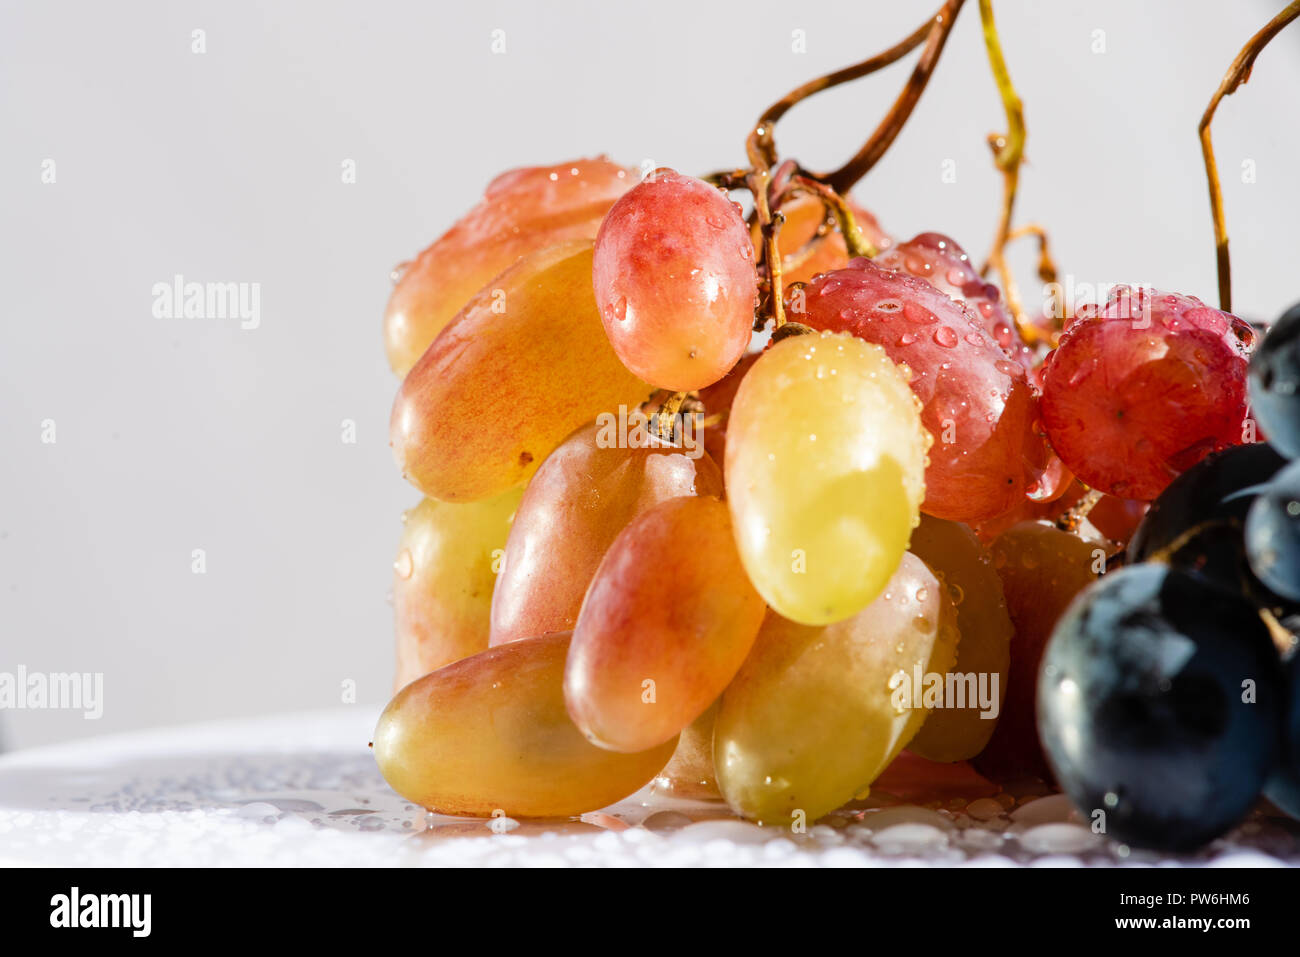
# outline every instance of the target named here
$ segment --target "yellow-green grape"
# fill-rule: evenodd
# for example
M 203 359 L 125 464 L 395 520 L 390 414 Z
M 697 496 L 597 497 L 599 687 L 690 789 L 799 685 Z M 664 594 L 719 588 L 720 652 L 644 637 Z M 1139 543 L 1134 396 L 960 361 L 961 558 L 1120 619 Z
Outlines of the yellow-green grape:
M 801 625 L 770 613 L 747 660 L 723 696 L 714 731 L 714 762 L 720 791 L 733 810 L 747 818 L 774 825 L 811 822 L 862 794 L 917 732 L 925 718 L 925 675 L 945 675 L 954 660 L 958 637 L 953 606 L 937 577 L 916 556 L 906 553 L 882 594 L 864 610 L 844 621 L 821 627 Z
M 918 402 L 901 371 L 880 347 L 845 334 L 796 335 L 770 347 L 744 377 L 732 407 L 727 428 L 725 479 L 740 555 L 753 584 L 771 607 L 785 617 L 804 624 L 826 624 L 846 619 L 866 607 L 879 594 L 898 565 L 919 514 L 930 435 L 921 426 Z
M 570 634 L 559 633 L 507 643 L 460 660 L 406 685 L 383 711 L 374 735 L 374 751 L 381 773 L 396 793 L 428 809 L 448 814 L 489 817 L 501 812 L 512 817 L 565 817 L 602 808 L 635 792 L 650 781 L 668 762 L 678 742 L 675 737 L 653 749 L 633 754 L 608 751 L 588 742 L 566 713 L 562 684 Z
M 403 516 L 403 529 L 394 566 L 393 597 L 396 639 L 396 690 L 427 673 L 488 647 L 492 596 L 512 518 L 523 494 L 522 486 L 492 498 L 463 505 L 426 499 Z
M 922 515 L 908 549 L 927 563 L 944 585 L 956 608 L 957 624 L 961 637 L 953 669 L 954 689 L 961 688 L 963 708 L 948 700 L 946 708 L 933 710 L 911 743 L 908 750 L 927 759 L 946 762 L 968 760 L 981 752 L 994 732 L 1006 693 L 1013 629 L 1001 581 L 990 554 L 967 525 Z

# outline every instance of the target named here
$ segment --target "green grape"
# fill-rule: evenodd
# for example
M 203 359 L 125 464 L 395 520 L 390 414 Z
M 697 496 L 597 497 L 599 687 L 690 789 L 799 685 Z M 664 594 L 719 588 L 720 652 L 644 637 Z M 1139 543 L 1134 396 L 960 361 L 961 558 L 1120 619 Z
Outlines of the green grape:
M 714 761 L 720 790 L 731 808 L 745 817 L 772 825 L 815 820 L 861 794 L 916 734 L 926 717 L 924 697 L 910 694 L 917 667 L 923 675 L 946 673 L 953 663 L 958 636 L 954 608 L 937 577 L 915 556 L 906 552 L 881 596 L 850 619 L 820 627 L 801 625 L 770 613 L 748 658 L 724 694 L 714 729 Z
M 488 647 L 492 596 L 511 521 L 524 490 L 516 487 L 497 497 L 466 504 L 446 503 L 427 498 L 403 516 L 403 529 L 394 566 L 393 598 L 396 636 L 396 690 L 427 673 Z
M 727 491 L 741 557 L 752 582 L 769 605 L 786 618 L 805 624 L 826 624 L 851 617 L 878 596 L 897 566 L 919 514 L 930 437 L 921 426 L 918 404 L 903 374 L 881 348 L 843 333 L 792 336 L 770 347 L 744 376 L 732 407 L 727 428 L 725 471 Z

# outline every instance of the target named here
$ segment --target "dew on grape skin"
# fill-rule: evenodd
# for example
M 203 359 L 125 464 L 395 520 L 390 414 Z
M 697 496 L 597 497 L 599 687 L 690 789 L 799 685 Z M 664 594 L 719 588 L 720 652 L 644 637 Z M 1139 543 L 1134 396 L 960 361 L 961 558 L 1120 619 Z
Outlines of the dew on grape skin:
M 950 326 L 942 326 L 934 332 L 934 336 L 935 342 L 946 348 L 956 347 L 958 339 L 957 334 Z
M 403 549 L 394 564 L 394 569 L 400 578 L 407 579 L 411 577 L 414 567 L 412 556 L 409 550 Z

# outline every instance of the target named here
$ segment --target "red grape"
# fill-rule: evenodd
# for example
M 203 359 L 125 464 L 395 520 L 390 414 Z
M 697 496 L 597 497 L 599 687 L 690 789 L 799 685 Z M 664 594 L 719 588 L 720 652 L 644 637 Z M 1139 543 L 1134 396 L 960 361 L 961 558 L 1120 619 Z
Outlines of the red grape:
M 490 642 L 493 646 L 539 634 L 573 629 L 587 588 L 607 549 L 632 518 L 660 502 L 683 495 L 722 495 L 722 472 L 702 449 L 689 450 L 665 444 L 623 449 L 607 441 L 601 425 L 593 423 L 578 429 L 545 459 L 526 488 L 507 539 L 504 561 L 492 598 Z
M 738 360 L 750 342 L 758 282 L 749 232 L 737 206 L 717 189 L 700 180 L 660 168 L 622 197 L 607 214 L 596 240 L 593 280 L 602 322 L 615 352 L 630 370 L 653 385 L 678 391 L 697 390 L 722 378 Z
M 984 281 L 961 246 L 948 236 L 935 232 L 924 232 L 882 254 L 873 261 L 881 267 L 904 271 L 927 281 L 956 301 L 969 304 L 983 328 L 990 333 L 1009 358 L 1019 362 L 1030 372 L 1036 364 L 1036 356 L 1024 342 L 1012 317 L 1002 302 L 998 287 Z
M 666 500 L 638 515 L 622 530 L 606 552 L 588 588 L 574 631 L 565 673 L 565 696 L 570 716 L 591 742 L 613 750 L 636 753 L 676 737 L 720 696 L 748 654 L 765 616 L 766 606 L 747 577 L 738 552 L 726 504 L 713 497 L 684 496 Z
M 1043 371 L 1042 417 L 1053 446 L 1075 474 L 1088 485 L 1121 498 L 1153 500 L 1173 478 L 1212 451 L 1242 442 L 1247 411 L 1247 355 L 1254 333 L 1240 320 L 1187 297 L 1135 291 L 1123 286 L 1100 308 L 1084 307 L 1066 329 L 1056 350 L 1049 355 Z

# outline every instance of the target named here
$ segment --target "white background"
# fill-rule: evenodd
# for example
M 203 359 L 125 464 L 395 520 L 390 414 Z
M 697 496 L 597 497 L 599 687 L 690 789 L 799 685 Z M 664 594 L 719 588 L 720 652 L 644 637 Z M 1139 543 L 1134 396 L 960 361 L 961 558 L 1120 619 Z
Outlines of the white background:
M 0 670 L 104 672 L 104 717 L 95 723 L 62 711 L 0 713 L 0 728 L 10 747 L 148 725 L 335 705 L 348 678 L 364 703 L 384 700 L 392 677 L 390 579 L 400 511 L 419 499 L 398 477 L 387 448 L 387 417 L 395 383 L 385 364 L 379 331 L 390 269 L 441 233 L 502 169 L 604 152 L 632 166 L 648 160 L 696 174 L 741 163 L 744 133 L 763 107 L 799 82 L 879 51 L 911 31 L 938 1 L 844 2 L 466 3 L 2 2 L 0 20 Z M 1009 67 L 1025 101 L 1030 133 L 1019 216 L 1049 225 L 1062 269 L 1083 283 L 1135 281 L 1215 300 L 1212 234 L 1195 125 L 1228 62 L 1282 0 L 996 2 Z M 943 229 L 982 257 L 993 229 L 1000 189 L 984 136 L 1005 126 L 980 41 L 977 4 L 970 0 L 911 124 L 855 194 L 896 235 Z M 1300 208 L 1300 26 L 1293 26 L 1264 53 L 1249 84 L 1223 104 L 1215 128 L 1233 244 L 1236 312 L 1269 319 L 1300 295 L 1295 215 Z M 838 165 L 877 123 L 911 67 L 896 67 L 796 109 L 778 129 L 778 145 L 814 168 Z M 188 280 L 261 283 L 261 328 L 242 331 L 235 320 L 155 319 L 151 287 L 180 273 Z M 1029 301 L 1038 299 L 1028 248 L 1015 258 Z M 193 549 L 206 550 L 207 574 L 191 574 Z M 357 422 L 357 444 L 341 442 L 341 420 Z M 192 30 L 206 30 L 206 54 L 191 53 Z M 57 443 L 40 442 L 44 419 L 56 421 Z M 341 163 L 355 160 L 357 183 L 341 183 Z M 505 31 L 506 53 L 492 54 L 492 30 Z M 1258 182 L 1241 183 L 1242 161 L 1253 160 Z M 41 183 L 44 160 L 55 160 L 57 182 Z M 956 161 L 957 183 L 940 180 L 947 159 Z M 804 30 L 806 53 L 793 52 L 793 30 Z

